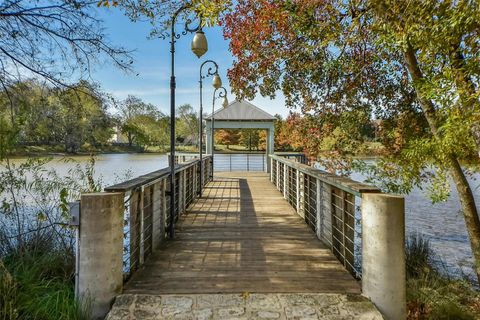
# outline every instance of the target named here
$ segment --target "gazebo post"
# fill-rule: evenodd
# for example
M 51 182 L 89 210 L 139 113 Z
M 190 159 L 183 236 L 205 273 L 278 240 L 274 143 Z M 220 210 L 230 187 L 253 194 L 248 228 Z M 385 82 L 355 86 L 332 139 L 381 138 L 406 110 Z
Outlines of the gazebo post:
M 271 125 L 269 129 L 267 129 L 267 137 L 266 150 L 266 154 L 267 172 L 270 173 L 271 169 L 271 164 L 269 156 L 274 153 L 274 123 L 271 123 Z
M 206 154 L 211 155 L 212 153 L 212 148 L 211 129 L 211 120 L 209 119 L 207 119 L 206 124 L 206 145 Z

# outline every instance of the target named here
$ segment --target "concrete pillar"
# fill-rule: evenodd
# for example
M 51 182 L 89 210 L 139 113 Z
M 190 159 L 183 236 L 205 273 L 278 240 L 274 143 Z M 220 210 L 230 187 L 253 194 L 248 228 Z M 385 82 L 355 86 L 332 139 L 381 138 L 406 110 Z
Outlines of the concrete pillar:
M 362 195 L 362 293 L 371 300 L 387 320 L 406 320 L 406 281 L 405 258 L 405 220 L 404 197 L 379 193 L 367 193 Z
M 90 193 L 81 195 L 81 208 L 79 232 L 78 297 L 81 301 L 90 301 L 92 309 L 92 319 L 103 319 L 109 310 L 113 299 L 122 292 L 123 280 L 123 239 L 124 193 Z

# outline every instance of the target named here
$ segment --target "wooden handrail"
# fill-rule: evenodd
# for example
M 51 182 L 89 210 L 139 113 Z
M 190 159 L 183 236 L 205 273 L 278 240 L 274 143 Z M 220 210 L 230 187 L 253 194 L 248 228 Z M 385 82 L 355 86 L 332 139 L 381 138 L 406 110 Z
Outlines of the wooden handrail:
M 299 163 L 275 154 L 269 156 L 276 161 L 283 163 L 288 166 L 297 169 L 303 173 L 314 177 L 337 188 L 342 190 L 353 194 L 360 197 L 362 193 L 378 193 L 382 191 L 379 188 L 374 186 L 356 181 L 349 178 L 336 175 L 327 172 L 304 164 Z
M 154 181 L 165 178 L 169 177 L 170 171 L 168 167 L 134 178 L 105 188 L 104 189 L 105 192 L 127 192 L 151 183 Z M 190 168 L 196 164 L 201 160 L 197 159 L 193 159 L 186 162 L 179 164 L 175 165 L 175 172 L 177 173 L 181 171 Z M 204 159 L 211 157 L 212 156 L 205 156 Z

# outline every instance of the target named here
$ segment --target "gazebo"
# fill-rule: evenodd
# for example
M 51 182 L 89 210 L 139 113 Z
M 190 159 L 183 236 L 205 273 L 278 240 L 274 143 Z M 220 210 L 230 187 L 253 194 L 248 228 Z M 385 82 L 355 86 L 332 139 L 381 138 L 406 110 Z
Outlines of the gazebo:
M 213 115 L 213 125 L 214 129 L 262 129 L 267 130 L 266 152 L 267 158 L 267 171 L 270 172 L 270 166 L 269 155 L 274 153 L 274 125 L 276 118 L 258 107 L 244 100 L 241 101 L 235 100 L 228 105 L 228 106 L 217 111 Z M 212 154 L 213 147 L 212 144 L 212 115 L 210 115 L 205 118 L 206 124 L 206 150 L 207 154 Z

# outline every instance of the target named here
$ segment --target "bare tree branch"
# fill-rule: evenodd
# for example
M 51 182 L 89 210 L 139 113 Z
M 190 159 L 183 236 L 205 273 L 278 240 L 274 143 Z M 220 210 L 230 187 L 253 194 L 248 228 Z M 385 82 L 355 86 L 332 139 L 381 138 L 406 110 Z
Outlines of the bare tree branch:
M 102 22 L 96 14 L 97 10 L 97 1 L 87 0 L 5 0 L 0 6 L 0 80 L 1 86 L 4 90 L 14 83 L 29 78 L 42 78 L 57 86 L 74 88 L 71 84 L 85 78 L 90 78 L 95 64 L 104 61 L 112 61 L 114 65 L 122 70 L 131 71 L 132 59 L 128 50 L 121 47 L 114 46 L 109 43 L 102 27 Z

